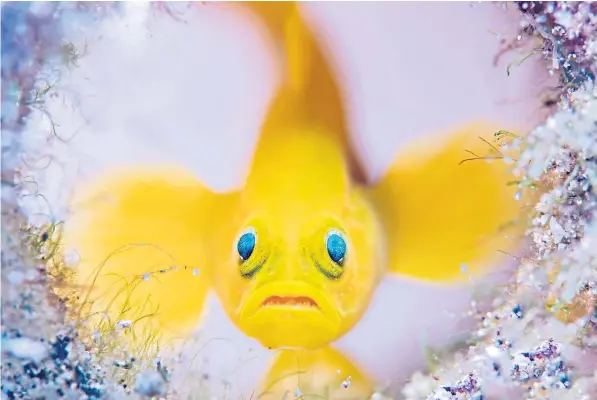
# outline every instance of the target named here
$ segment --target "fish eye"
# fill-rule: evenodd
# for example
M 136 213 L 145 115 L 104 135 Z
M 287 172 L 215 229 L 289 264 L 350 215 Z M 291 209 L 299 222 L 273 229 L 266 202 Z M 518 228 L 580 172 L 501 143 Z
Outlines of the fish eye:
M 342 265 L 344 261 L 347 251 L 347 244 L 341 232 L 334 229 L 331 229 L 326 236 L 326 246 L 327 252 L 331 260 L 338 265 Z
M 257 236 L 254 228 L 247 228 L 247 231 L 241 235 L 237 242 L 237 251 L 242 261 L 248 260 L 252 255 L 256 245 L 257 240 Z
M 306 244 L 305 249 L 315 268 L 327 278 L 331 280 L 337 280 L 341 278 L 345 271 L 345 265 L 347 262 L 347 256 L 349 240 L 347 234 L 342 230 L 331 227 L 342 226 L 340 222 L 332 218 L 330 218 L 322 223 L 315 229 L 310 237 L 310 241 Z

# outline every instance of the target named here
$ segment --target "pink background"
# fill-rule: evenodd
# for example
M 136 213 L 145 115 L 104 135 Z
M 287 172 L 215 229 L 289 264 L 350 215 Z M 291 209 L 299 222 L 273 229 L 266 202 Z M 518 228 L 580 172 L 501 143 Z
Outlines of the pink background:
M 69 145 L 54 149 L 61 163 L 55 163 L 40 178 L 57 214 L 66 211 L 67 187 L 90 178 L 108 166 L 167 161 L 179 161 L 215 190 L 226 190 L 239 185 L 257 137 L 269 97 L 274 93 L 279 75 L 271 55 L 270 44 L 255 21 L 218 2 L 187 8 L 177 5 L 184 23 L 147 9 L 147 4 L 130 2 L 126 19 L 115 18 L 95 27 L 81 27 L 75 34 L 77 46 L 88 45 L 88 54 L 61 80 L 60 95 L 49 106 L 64 137 L 75 135 Z M 435 135 L 472 120 L 483 118 L 500 121 L 506 129 L 529 129 L 541 119 L 539 92 L 546 79 L 534 57 L 506 75 L 507 56 L 495 67 L 492 62 L 501 45 L 496 33 L 514 37 L 518 21 L 516 13 L 488 3 L 325 3 L 303 3 L 304 13 L 331 53 L 345 92 L 352 137 L 365 161 L 371 179 L 381 175 L 399 150 L 414 138 Z M 355 330 L 341 340 L 338 346 L 380 381 L 403 382 L 414 369 L 423 366 L 423 343 L 441 344 L 468 330 L 466 322 L 457 316 L 469 304 L 469 288 L 435 287 L 398 278 L 385 281 L 377 292 L 370 310 Z M 219 378 L 231 381 L 233 392 L 249 390 L 268 365 L 270 354 L 235 329 L 212 298 L 199 341 L 222 337 L 201 350 L 199 359 L 209 357 L 209 364 L 197 360 L 193 367 L 183 366 L 177 374 L 191 382 L 198 371 L 211 373 L 214 386 L 219 388 Z M 508 60 L 521 59 L 525 54 L 512 53 Z

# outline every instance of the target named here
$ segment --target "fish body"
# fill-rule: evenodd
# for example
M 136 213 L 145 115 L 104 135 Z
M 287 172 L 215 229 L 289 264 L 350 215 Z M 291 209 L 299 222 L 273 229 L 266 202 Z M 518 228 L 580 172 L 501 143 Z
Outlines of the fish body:
M 248 8 L 262 19 L 274 38 L 280 41 L 280 59 L 288 68 L 278 93 L 270 105 L 243 189 L 238 194 L 235 205 L 225 213 L 215 238 L 212 257 L 215 271 L 212 276 L 213 286 L 226 312 L 241 330 L 270 348 L 292 347 L 311 349 L 321 348 L 346 333 L 360 318 L 366 309 L 376 286 L 383 276 L 384 265 L 380 258 L 381 230 L 371 205 L 352 175 L 360 168 L 357 158 L 349 151 L 340 95 L 333 76 L 319 47 L 303 22 L 296 3 L 265 4 L 249 3 Z M 235 247 L 244 235 L 251 235 L 254 245 L 248 258 L 244 260 Z M 341 262 L 335 262 L 329 257 L 328 244 L 335 240 L 345 247 Z
M 147 342 L 140 339 L 156 334 L 163 340 L 187 336 L 201 317 L 207 293 L 213 289 L 230 320 L 243 332 L 271 349 L 294 349 L 312 368 L 344 358 L 327 347 L 346 333 L 362 318 L 380 281 L 388 274 L 399 274 L 435 283 L 463 280 L 462 265 L 467 264 L 467 273 L 480 273 L 495 262 L 499 250 L 515 249 L 517 242 L 507 237 L 501 225 L 521 219 L 520 208 L 514 198 L 515 188 L 506 185 L 511 176 L 505 163 L 479 160 L 463 163 L 468 151 L 477 154 L 499 150 L 478 139 L 499 130 L 499 124 L 485 121 L 474 122 L 433 143 L 417 143 L 398 156 L 384 177 L 375 182 L 369 182 L 348 134 L 340 91 L 330 63 L 302 17 L 296 2 L 234 4 L 260 19 L 276 44 L 275 49 L 286 72 L 265 121 L 242 189 L 225 193 L 215 193 L 177 165 L 142 167 L 125 172 L 112 171 L 80 192 L 72 218 L 66 224 L 64 242 L 82 255 L 76 281 L 88 289 L 81 297 L 80 311 L 104 326 L 112 326 L 119 320 L 132 320 L 134 349 L 145 350 Z M 287 371 L 289 356 L 283 352 L 271 372 Z M 521 233 L 521 225 L 513 223 L 510 232 Z

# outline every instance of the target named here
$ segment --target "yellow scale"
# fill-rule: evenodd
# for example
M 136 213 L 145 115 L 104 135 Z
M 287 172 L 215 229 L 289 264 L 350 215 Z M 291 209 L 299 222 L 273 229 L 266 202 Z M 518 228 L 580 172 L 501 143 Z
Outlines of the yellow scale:
M 208 290 L 216 293 L 232 323 L 266 347 L 280 350 L 261 386 L 266 398 L 279 399 L 299 388 L 302 393 L 339 398 L 367 398 L 374 390 L 368 375 L 329 345 L 352 329 L 365 312 L 380 281 L 388 274 L 399 274 L 433 282 L 449 282 L 462 279 L 461 265 L 466 262 L 469 273 L 479 274 L 494 263 L 498 249 L 513 250 L 514 244 L 499 228 L 520 216 L 520 208 L 514 197 L 516 188 L 505 184 L 512 179 L 504 162 L 473 162 L 460 164 L 465 149 L 482 154 L 488 145 L 477 137 L 490 135 L 501 127 L 480 120 L 456 130 L 444 140 L 416 144 L 397 155 L 390 169 L 378 182 L 366 182 L 358 155 L 348 139 L 342 100 L 333 74 L 314 35 L 309 30 L 293 2 L 238 3 L 233 7 L 246 7 L 262 19 L 279 46 L 279 62 L 286 67 L 286 76 L 270 107 L 242 190 L 221 194 L 213 193 L 190 173 L 175 165 L 144 166 L 110 172 L 79 193 L 73 217 L 66 224 L 64 241 L 82 255 L 76 280 L 83 313 L 95 321 L 107 314 L 111 323 L 120 320 L 133 320 L 132 348 L 142 348 L 149 333 L 158 332 L 163 342 L 190 334 L 200 317 Z M 144 274 L 173 266 L 201 272 L 197 275 L 162 273 L 145 281 Z M 350 376 L 350 391 L 345 391 L 335 371 L 342 370 L 343 378 Z M 521 234 L 522 225 L 510 225 L 510 234 Z

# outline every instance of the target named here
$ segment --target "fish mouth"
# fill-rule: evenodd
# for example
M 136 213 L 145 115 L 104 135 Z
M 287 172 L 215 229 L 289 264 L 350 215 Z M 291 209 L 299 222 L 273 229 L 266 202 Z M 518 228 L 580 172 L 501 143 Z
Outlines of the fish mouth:
M 269 283 L 255 289 L 248 297 L 241 307 L 239 314 L 242 319 L 252 319 L 257 317 L 260 313 L 278 310 L 298 315 L 303 314 L 318 314 L 333 323 L 339 323 L 340 317 L 338 310 L 333 304 L 329 296 L 322 291 L 312 285 L 303 282 L 291 281 L 279 282 Z
M 237 324 L 247 335 L 256 339 L 264 346 L 270 348 L 295 348 L 316 349 L 329 343 L 338 337 L 342 321 L 342 314 L 332 298 L 324 291 L 309 283 L 300 281 L 275 281 L 257 287 L 247 294 L 236 313 Z
M 281 306 L 283 307 L 287 306 L 294 307 L 307 307 L 312 308 L 319 309 L 319 307 L 315 300 L 307 296 L 279 296 L 275 295 L 269 297 L 265 299 L 261 305 L 261 307 L 277 307 Z

